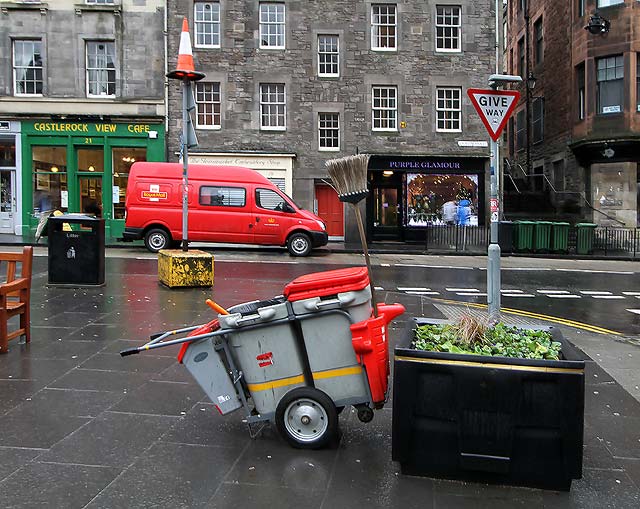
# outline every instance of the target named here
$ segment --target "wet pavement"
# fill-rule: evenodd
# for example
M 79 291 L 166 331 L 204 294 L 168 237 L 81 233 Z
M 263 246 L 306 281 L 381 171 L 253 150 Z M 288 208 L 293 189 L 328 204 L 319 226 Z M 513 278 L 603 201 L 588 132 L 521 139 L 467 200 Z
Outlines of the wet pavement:
M 316 259 L 294 263 L 225 261 L 216 263 L 214 289 L 168 289 L 157 282 L 157 262 L 153 259 L 107 257 L 107 286 L 77 289 L 47 286 L 46 257 L 35 257 L 32 299 L 32 341 L 29 346 L 10 341 L 10 352 L 0 357 L 0 507 L 188 507 L 351 508 L 363 505 L 382 508 L 549 507 L 627 508 L 640 506 L 640 403 L 600 366 L 599 357 L 614 349 L 616 339 L 563 327 L 564 336 L 596 357 L 597 363 L 587 357 L 583 480 L 575 480 L 570 493 L 403 476 L 391 457 L 391 400 L 368 425 L 360 422 L 352 410 L 340 414 L 341 439 L 331 449 L 304 451 L 289 448 L 270 425 L 256 439 L 251 439 L 238 411 L 221 417 L 185 368 L 174 360 L 179 347 L 169 347 L 122 359 L 119 350 L 142 344 L 151 333 L 207 322 L 213 315 L 203 301 L 209 297 L 224 306 L 280 294 L 285 284 L 301 274 L 337 267 Z M 425 296 L 382 290 L 379 299 L 404 304 L 408 311 L 391 325 L 392 347 L 411 316 L 452 317 L 461 306 L 445 305 Z M 636 346 L 627 344 L 606 365 L 637 372 Z

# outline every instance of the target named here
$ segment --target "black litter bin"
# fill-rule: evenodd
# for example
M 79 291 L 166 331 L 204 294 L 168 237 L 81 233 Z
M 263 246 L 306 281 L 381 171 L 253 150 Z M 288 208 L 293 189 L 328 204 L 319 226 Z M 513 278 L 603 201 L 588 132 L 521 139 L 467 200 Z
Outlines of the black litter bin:
M 84 286 L 95 285 L 103 285 L 105 281 L 105 223 L 104 219 L 82 214 L 67 214 L 48 218 L 48 284 Z
M 499 228 L 498 239 L 500 248 L 502 253 L 512 253 L 514 246 L 514 223 L 510 221 L 499 221 Z

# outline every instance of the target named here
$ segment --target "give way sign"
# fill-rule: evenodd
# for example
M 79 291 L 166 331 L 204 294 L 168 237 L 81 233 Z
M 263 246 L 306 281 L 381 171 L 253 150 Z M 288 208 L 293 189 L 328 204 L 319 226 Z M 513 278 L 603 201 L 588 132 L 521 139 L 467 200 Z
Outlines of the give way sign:
M 493 141 L 497 141 L 518 102 L 520 95 L 517 91 L 482 89 L 468 89 L 467 94 L 478 113 Z

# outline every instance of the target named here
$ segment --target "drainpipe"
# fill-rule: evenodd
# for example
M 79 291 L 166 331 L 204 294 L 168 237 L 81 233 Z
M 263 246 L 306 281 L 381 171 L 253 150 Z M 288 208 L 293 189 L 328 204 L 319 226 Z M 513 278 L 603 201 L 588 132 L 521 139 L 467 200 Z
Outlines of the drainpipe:
M 168 72 L 168 9 L 167 0 L 165 0 L 164 3 L 163 38 L 164 48 L 164 72 L 163 76 L 164 90 L 164 113 L 165 135 L 165 161 L 168 161 L 169 143 L 168 144 L 169 137 L 169 133 L 168 94 L 169 81 L 166 76 Z
M 528 175 L 532 175 L 531 160 L 531 106 L 530 108 L 531 95 L 527 79 L 530 73 L 530 45 L 529 26 L 530 22 L 529 9 L 529 0 L 525 0 L 525 7 L 524 17 L 525 21 L 525 70 L 523 80 L 525 87 L 525 98 L 526 144 L 526 171 Z

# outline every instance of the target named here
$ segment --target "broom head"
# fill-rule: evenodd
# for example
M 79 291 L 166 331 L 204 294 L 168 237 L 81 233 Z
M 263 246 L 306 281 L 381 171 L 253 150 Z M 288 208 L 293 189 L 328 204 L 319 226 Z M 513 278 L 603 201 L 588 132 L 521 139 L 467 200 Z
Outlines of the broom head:
M 368 194 L 367 179 L 367 172 L 369 157 L 366 153 L 337 159 L 329 160 L 325 163 L 334 186 L 341 202 L 357 203 L 364 199 Z

